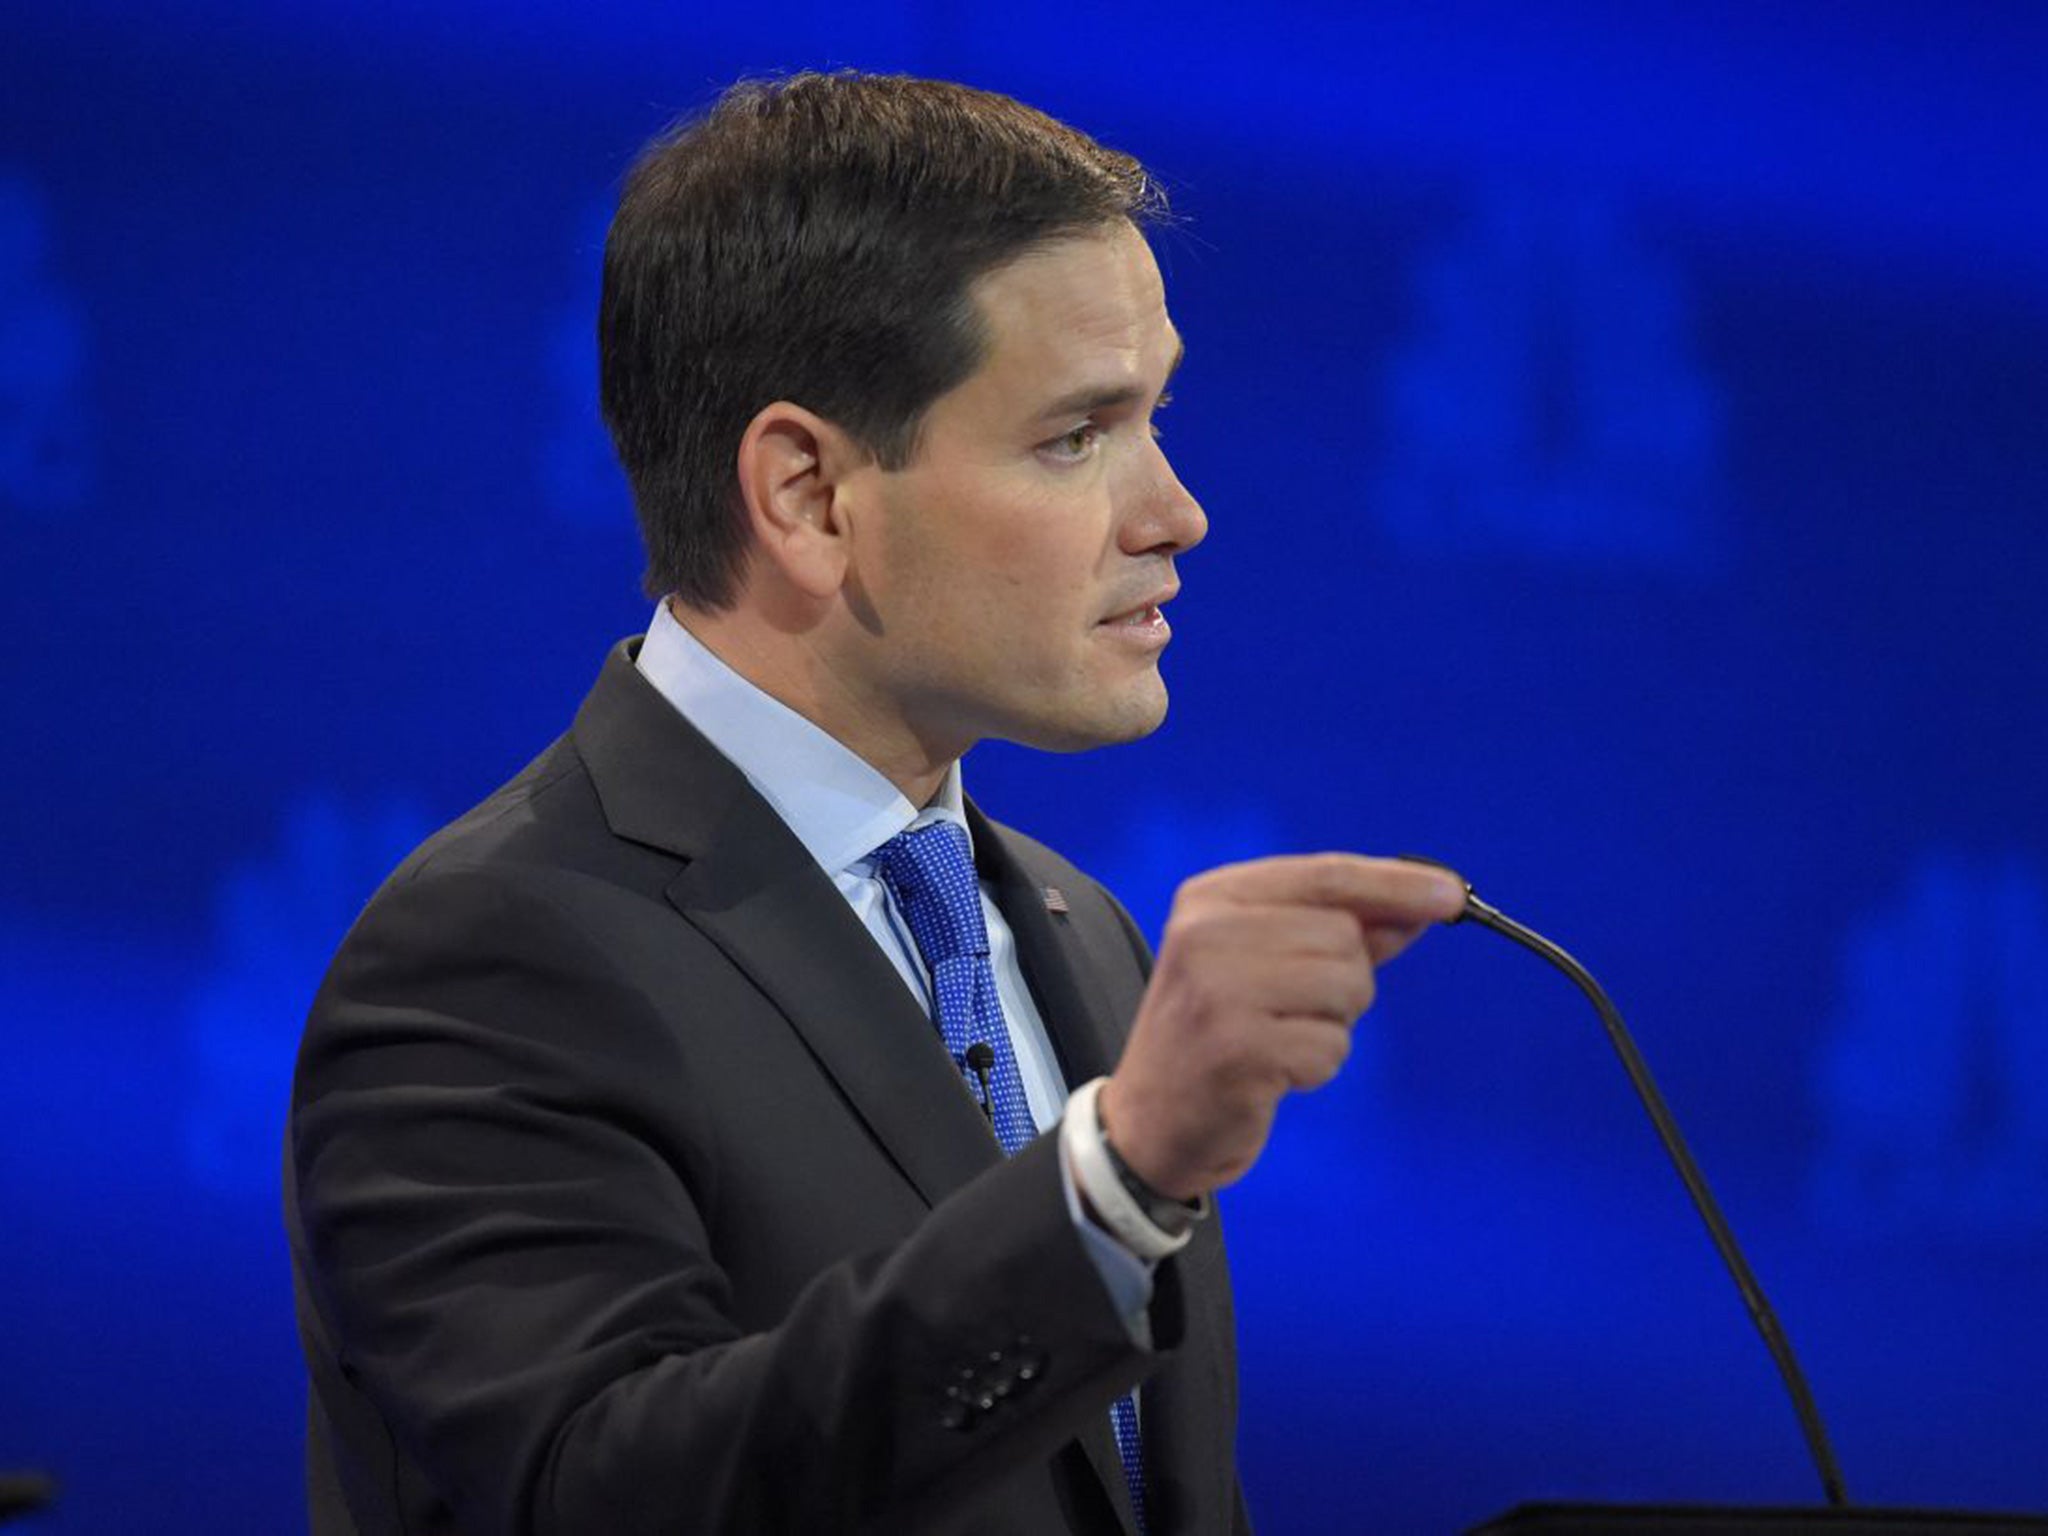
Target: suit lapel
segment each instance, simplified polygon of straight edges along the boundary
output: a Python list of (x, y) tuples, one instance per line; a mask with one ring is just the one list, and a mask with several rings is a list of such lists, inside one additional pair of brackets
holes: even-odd
[[(744, 776), (663, 700), (634, 667), (632, 641), (613, 649), (572, 733), (614, 833), (686, 861), (664, 892), (671, 904), (745, 974), (785, 1017), (889, 1156), (928, 1203), (934, 1205), (1003, 1157), (982, 1113), (962, 1086), (932, 1024), (833, 884)], [(1045, 880), (971, 803), (966, 807), (980, 869), (1013, 933), (1019, 958), (1070, 1085), (1108, 1072), (1120, 1051), (1123, 1025), (1083, 977), (1102, 973), (1079, 926), (1049, 908)], [(1107, 1413), (1078, 1436), (1079, 1446), (1126, 1534), (1136, 1528)]]
[(1045, 878), (1049, 872), (1032, 868), (1013, 843), (969, 801), (965, 809), (973, 837), (979, 875), (989, 881), (995, 900), (1011, 930), (1021, 966), (1060, 1058), (1065, 1081), (1073, 1088), (1113, 1069), (1128, 1022), (1112, 1018), (1100, 988), (1087, 984), (1083, 977), (1102, 974), (1099, 962), (1089, 954), (1085, 935), (1070, 921), (1065, 896)]
[[(931, 1022), (840, 894), (782, 823), (764, 808), (769, 827), (748, 826), (753, 817), (731, 819), (733, 846), (717, 847), (687, 868), (668, 889), (668, 898), (774, 1002), (904, 1174), (932, 1206), (1003, 1156), (980, 1109), (966, 1092)], [(769, 843), (781, 844), (770, 859), (759, 857)]]
[(634, 668), (629, 644), (615, 648), (576, 721), (574, 736), (614, 832), (687, 861), (664, 892), (672, 905), (728, 957), (781, 1012), (886, 1152), (928, 1203), (935, 1205), (1003, 1154), (951, 1064), (934, 1027), (847, 903), (794, 835), (734, 766), (668, 705)]

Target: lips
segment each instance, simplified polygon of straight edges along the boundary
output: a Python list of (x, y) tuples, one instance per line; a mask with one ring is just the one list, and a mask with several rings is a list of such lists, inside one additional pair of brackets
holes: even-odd
[(1156, 606), (1147, 605), (1099, 622), (1105, 627), (1138, 626), (1157, 622), (1162, 616)]
[(1134, 625), (1159, 621), (1161, 615), (1159, 610), (1177, 595), (1179, 588), (1175, 585), (1160, 589), (1141, 600), (1135, 605), (1121, 610), (1099, 622), (1104, 625)]

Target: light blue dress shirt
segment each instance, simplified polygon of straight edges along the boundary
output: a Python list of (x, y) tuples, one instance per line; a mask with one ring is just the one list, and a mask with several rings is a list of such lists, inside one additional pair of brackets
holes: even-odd
[[(869, 854), (905, 829), (945, 819), (966, 828), (959, 763), (953, 763), (929, 805), (917, 808), (885, 776), (827, 732), (736, 673), (679, 623), (664, 604), (658, 606), (638, 656), (637, 667), (662, 696), (735, 765), (782, 819), (847, 901), (929, 1016), (934, 1009), (929, 975), (899, 909), (873, 868)], [(1013, 936), (983, 883), (981, 901), (1000, 1000), (1033, 1121), (1041, 1133), (1055, 1126), (1064, 1111), (1069, 1089), (1017, 958)], [(1151, 1268), (1085, 1216), (1070, 1172), (1061, 1166), (1069, 1212), (1116, 1306), (1141, 1343), (1150, 1343), (1145, 1310), (1151, 1294)]]

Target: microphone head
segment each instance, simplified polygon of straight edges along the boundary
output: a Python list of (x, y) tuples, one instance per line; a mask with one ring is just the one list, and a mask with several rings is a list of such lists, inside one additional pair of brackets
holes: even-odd
[(984, 1041), (975, 1041), (966, 1048), (964, 1059), (967, 1066), (978, 1074), (990, 1071), (994, 1067), (995, 1059), (993, 1049)]

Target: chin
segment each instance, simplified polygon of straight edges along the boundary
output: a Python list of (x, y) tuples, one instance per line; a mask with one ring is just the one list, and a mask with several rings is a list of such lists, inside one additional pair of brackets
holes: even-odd
[(1004, 739), (1040, 750), (1056, 752), (1076, 752), (1140, 740), (1156, 731), (1167, 715), (1167, 698), (1163, 685), (1122, 699), (1102, 700), (1093, 709), (1059, 711), (1016, 723), (1014, 728), (998, 733)]

